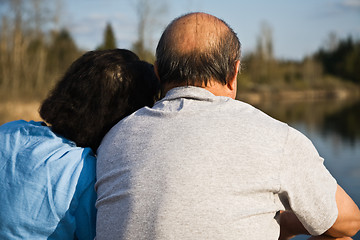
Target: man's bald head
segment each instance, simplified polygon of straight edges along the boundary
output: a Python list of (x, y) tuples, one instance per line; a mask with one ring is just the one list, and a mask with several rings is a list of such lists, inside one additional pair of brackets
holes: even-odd
[(166, 31), (168, 41), (171, 41), (171, 44), (174, 45), (174, 49), (181, 53), (188, 53), (194, 51), (202, 52), (214, 48), (219, 39), (224, 33), (228, 28), (223, 22), (214, 16), (203, 13), (194, 13), (192, 14), (186, 15), (174, 21), (169, 26)]
[(162, 35), (158, 45), (156, 53), (158, 72), (162, 84), (169, 83), (180, 85), (207, 85), (209, 81), (217, 81), (225, 85), (230, 77), (234, 76), (235, 63), (240, 57), (240, 42), (231, 28), (223, 21), (211, 15), (204, 13), (190, 13), (176, 19), (169, 24)]

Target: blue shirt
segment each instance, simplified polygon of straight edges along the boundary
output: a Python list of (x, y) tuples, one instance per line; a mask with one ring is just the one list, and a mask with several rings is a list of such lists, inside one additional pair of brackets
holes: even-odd
[(40, 122), (18, 120), (0, 126), (0, 202), (1, 206), (0, 215), (0, 239), (93, 239), (95, 235), (96, 211), (95, 206), (96, 194), (94, 188), (96, 177), (96, 159), (90, 148), (78, 148), (75, 143), (60, 136), (51, 131), (51, 128)]

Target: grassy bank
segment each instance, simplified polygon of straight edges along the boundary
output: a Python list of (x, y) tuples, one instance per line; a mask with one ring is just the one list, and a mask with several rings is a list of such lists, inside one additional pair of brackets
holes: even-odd
[(356, 98), (360, 98), (360, 87), (355, 89), (340, 89), (324, 90), (320, 89), (302, 90), (287, 90), (273, 91), (269, 90), (257, 91), (240, 91), (237, 96), (237, 99), (256, 105), (261, 104), (265, 102), (275, 102), (273, 101), (282, 102), (284, 101), (289, 102), (296, 102), (311, 101), (315, 102), (318, 101), (335, 100), (342, 101), (348, 99)]
[[(247, 102), (256, 106), (263, 106), (284, 103), (290, 104), (298, 102), (344, 102), (350, 99), (360, 99), (360, 86), (352, 84), (339, 84), (330, 87), (302, 88), (293, 88), (266, 87), (266, 86), (254, 88), (244, 88), (240, 85), (238, 88), (238, 92), (237, 99)], [(6, 122), (20, 119), (29, 120), (41, 120), (38, 111), (41, 101), (46, 95), (34, 94), (33, 96), (28, 94), (20, 94), (6, 97), (4, 93), (0, 100), (0, 125)]]
[(39, 120), (41, 119), (38, 113), (38, 110), (40, 105), (40, 101), (36, 100), (22, 100), (18, 99), (20, 100), (4, 100), (0, 102), (0, 125), (7, 122), (15, 120), (22, 119), (29, 121), (30, 120)]
[(290, 83), (279, 82), (275, 84), (271, 83), (256, 84), (249, 80), (246, 76), (238, 81), (238, 90), (237, 99), (253, 104), (261, 104), (268, 101), (273, 102), (292, 102), (315, 101), (337, 100), (342, 101), (348, 99), (356, 99), (360, 98), (360, 85), (337, 78), (329, 76), (318, 79), (316, 83), (300, 81)]

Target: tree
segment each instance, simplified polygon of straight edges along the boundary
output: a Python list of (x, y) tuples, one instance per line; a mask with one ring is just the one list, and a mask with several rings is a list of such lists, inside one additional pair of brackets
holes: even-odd
[(161, 1), (157, 0), (158, 1), (152, 0), (137, 0), (134, 5), (136, 13), (138, 17), (137, 31), (138, 37), (137, 42), (133, 43), (132, 50), (142, 59), (149, 62), (154, 62), (155, 58), (153, 51), (149, 50), (152, 45), (152, 35), (154, 31), (154, 28), (158, 28), (161, 23), (161, 16), (166, 13), (167, 7), (166, 0)]
[[(72, 44), (66, 44), (66, 47), (61, 48), (61, 36), (66, 38), (66, 33), (50, 30), (58, 26), (60, 19), (60, 13), (57, 8), (60, 6), (61, 0), (48, 1), (44, 0), (0, 0), (1, 11), (0, 46), (0, 88), (2, 92), (14, 96), (20, 96), (26, 93), (35, 96), (40, 96), (48, 90), (53, 82), (48, 80), (58, 78), (58, 74), (73, 60), (78, 52), (76, 47), (68, 33), (67, 40)], [(60, 58), (55, 61), (54, 58)]]
[(112, 27), (110, 23), (107, 23), (104, 33), (104, 37), (102, 45), (100, 45), (97, 49), (101, 50), (110, 49), (115, 49), (116, 47), (116, 41), (114, 33)]
[(321, 49), (314, 55), (317, 60), (322, 63), (325, 73), (331, 75), (337, 76), (346, 80), (349, 80), (354, 82), (360, 84), (360, 73), (359, 69), (360, 57), (360, 40), (354, 41), (350, 35), (347, 39), (339, 40), (337, 44), (334, 48), (328, 49)]
[(275, 68), (277, 67), (276, 62), (273, 57), (273, 48), (272, 33), (272, 29), (268, 23), (264, 22), (261, 25), (260, 33), (257, 39), (257, 43), (256, 48), (254, 53), (250, 54), (244, 58), (245, 65), (249, 75), (253, 82), (259, 84), (268, 84), (276, 78), (275, 74), (276, 74)]
[(261, 57), (263, 60), (268, 61), (273, 59), (273, 46), (272, 33), (272, 29), (270, 25), (266, 22), (263, 22), (261, 25), (261, 33), (259, 37), (258, 36), (257, 48), (257, 52)]
[(80, 56), (81, 52), (78, 49), (72, 37), (66, 28), (59, 31), (61, 32), (55, 32), (57, 31), (52, 32), (51, 42), (50, 42), (47, 59), (48, 66), (47, 69), (47, 74), (48, 76), (46, 85), (52, 86), (76, 58)]

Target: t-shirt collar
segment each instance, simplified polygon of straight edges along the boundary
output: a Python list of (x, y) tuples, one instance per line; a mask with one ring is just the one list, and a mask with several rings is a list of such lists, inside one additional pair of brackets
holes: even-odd
[(214, 94), (204, 88), (192, 86), (186, 86), (182, 87), (177, 87), (172, 89), (168, 91), (166, 95), (162, 100), (162, 101), (166, 101), (173, 100), (180, 98), (186, 98), (198, 100), (207, 101), (214, 101), (216, 97)]

